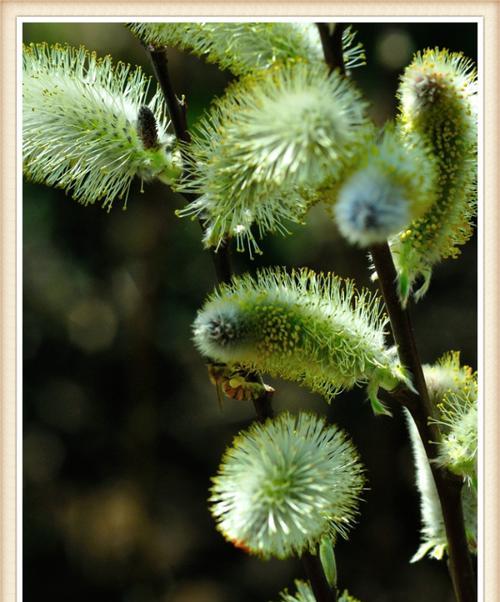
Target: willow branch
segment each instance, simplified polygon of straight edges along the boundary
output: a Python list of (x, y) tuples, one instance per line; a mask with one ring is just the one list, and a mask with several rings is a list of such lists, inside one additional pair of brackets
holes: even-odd
[[(181, 101), (176, 94), (172, 85), (168, 68), (168, 59), (166, 49), (158, 50), (153, 47), (146, 47), (152, 63), (155, 74), (163, 94), (171, 119), (175, 134), (178, 140), (184, 144), (179, 145), (182, 158), (185, 159), (187, 150), (185, 145), (191, 141), (191, 137), (187, 126), (187, 119), (186, 115), (187, 107), (184, 100)], [(211, 252), (212, 259), (216, 273), (217, 281), (221, 283), (230, 281), (232, 276), (232, 269), (230, 257), (230, 247), (227, 240), (221, 244), (216, 253), (213, 249)], [(192, 193), (185, 192), (181, 194), (189, 205), (196, 200), (197, 196)], [(200, 225), (203, 231), (206, 229), (200, 220)]]
[(340, 69), (341, 73), (345, 73), (345, 67), (343, 55), (342, 37), (346, 26), (344, 23), (336, 23), (332, 31), (331, 26), (333, 24), (323, 23), (317, 23), (325, 58), (325, 61), (332, 71), (337, 68)]
[(449, 569), (457, 602), (473, 602), (477, 599), (476, 582), (466, 538), (461, 497), (462, 479), (436, 464), (435, 460), (437, 455), (438, 447), (435, 443), (440, 441), (440, 433), (435, 423), (428, 421), (434, 414), (434, 408), (430, 401), (416, 344), (409, 311), (401, 307), (396, 288), (397, 274), (388, 244), (373, 245), (370, 250), (391, 324), (392, 333), (397, 346), (400, 359), (409, 372), (418, 395), (410, 395), (399, 392), (399, 402), (409, 410), (417, 427), (428, 458), (440, 501), (448, 544)]
[[(400, 387), (390, 397), (408, 409), (413, 417), (429, 460), (441, 506), (448, 545), (448, 566), (457, 602), (474, 602), (477, 598), (475, 578), (466, 538), (461, 497), (462, 480), (434, 462), (436, 457), (441, 436), (437, 425), (428, 419), (435, 417), (435, 410), (430, 400), (416, 344), (409, 309), (402, 309), (396, 289), (397, 274), (388, 243), (371, 246), (370, 251), (377, 274), (380, 288), (391, 324), (391, 328), (401, 362), (407, 369), (417, 392), (416, 395), (404, 387)], [(341, 32), (335, 35), (337, 27), (331, 31), (326, 24), (317, 24), (324, 50), (325, 60), (331, 71), (338, 68), (345, 74), (345, 67), (339, 59), (341, 52)]]
[[(192, 140), (187, 126), (187, 106), (184, 100), (180, 101), (174, 90), (170, 77), (168, 66), (168, 58), (166, 49), (159, 50), (149, 46), (147, 50), (151, 60), (155, 74), (162, 91), (172, 122), (177, 139), (181, 142), (181, 154), (185, 159), (187, 151), (186, 145)], [(218, 283), (230, 283), (233, 273), (231, 262), (229, 242), (226, 238), (219, 246), (217, 252), (212, 250), (211, 255), (215, 270)], [(249, 381), (258, 383), (262, 385), (263, 393), (253, 401), (258, 420), (262, 422), (274, 415), (271, 404), (273, 391), (265, 388), (261, 376), (256, 373), (252, 373), (247, 376)], [(197, 196), (191, 193), (181, 193), (188, 204), (196, 200)], [(206, 230), (203, 223), (200, 219), (200, 225), (203, 231)]]

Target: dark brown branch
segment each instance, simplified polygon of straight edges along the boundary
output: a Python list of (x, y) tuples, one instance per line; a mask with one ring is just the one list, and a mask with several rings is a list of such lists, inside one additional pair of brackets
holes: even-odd
[(345, 69), (342, 40), (343, 35), (346, 25), (342, 23), (336, 23), (332, 33), (330, 30), (330, 24), (324, 23), (317, 23), (317, 27), (319, 31), (326, 63), (332, 71), (338, 68), (341, 73), (345, 73)]
[[(185, 158), (186, 149), (185, 144), (191, 141), (187, 125), (186, 104), (179, 101), (171, 82), (168, 67), (168, 59), (166, 49), (158, 50), (150, 46), (146, 48), (152, 61), (155, 74), (162, 90), (169, 112), (177, 139), (182, 142), (181, 147), (181, 153)], [(231, 262), (229, 241), (227, 239), (222, 242), (217, 251), (211, 249), (211, 255), (215, 270), (217, 283), (230, 283), (233, 273)], [(253, 402), (259, 421), (264, 421), (268, 418), (274, 416), (271, 403), (273, 394), (272, 390), (267, 390)], [(249, 380), (264, 385), (261, 376), (255, 373), (248, 376)], [(197, 196), (191, 193), (183, 193), (186, 202), (190, 203), (196, 200)], [(200, 226), (204, 231), (204, 223), (200, 220)]]
[(336, 589), (330, 587), (326, 579), (319, 556), (307, 552), (302, 555), (301, 559), (311, 585), (315, 597), (317, 602), (337, 602), (338, 596)]
[(171, 84), (169, 75), (167, 54), (165, 50), (158, 50), (153, 47), (148, 47), (148, 51), (151, 59), (156, 77), (159, 83), (169, 110), (170, 115), (176, 136), (181, 142), (189, 143), (191, 139), (187, 126), (186, 113), (185, 109), (175, 94)]
[[(416, 344), (412, 325), (408, 308), (404, 310), (401, 306), (396, 287), (397, 283), (397, 274), (389, 247), (387, 243), (373, 245), (370, 249), (371, 254), (378, 278), (379, 285), (391, 323), (392, 332), (402, 364), (409, 370), (415, 388), (419, 397), (413, 399), (414, 403), (407, 407), (413, 414), (417, 409), (420, 404), (427, 421), (428, 417), (435, 418), (435, 410), (430, 401), (424, 376)], [(431, 441), (438, 441), (441, 437), (435, 424), (429, 424), (427, 433)], [(436, 454), (435, 446), (427, 445), (426, 449), (428, 456), (432, 459)]]
[[(176, 137), (181, 142), (180, 149), (181, 154), (184, 159), (186, 158), (186, 149), (184, 145), (191, 141), (191, 137), (187, 127), (186, 108), (185, 102), (181, 103), (174, 91), (170, 78), (168, 67), (168, 59), (166, 50), (158, 50), (153, 47), (147, 47), (153, 66), (155, 74), (162, 90), (169, 112)], [(230, 256), (230, 246), (227, 240), (224, 240), (217, 250), (210, 250), (216, 274), (218, 283), (226, 283), (230, 282), (232, 275), (232, 270)], [(197, 196), (193, 193), (183, 192), (182, 195), (188, 204), (196, 200)], [(200, 225), (203, 231), (205, 230), (203, 223), (200, 219)]]
[(427, 454), (441, 504), (448, 545), (449, 569), (457, 602), (474, 602), (477, 598), (475, 577), (467, 544), (464, 522), (461, 496), (462, 480), (434, 462), (437, 452), (436, 442), (440, 441), (440, 434), (437, 426), (428, 419), (434, 416), (434, 408), (430, 401), (412, 327), (409, 310), (401, 307), (396, 288), (397, 274), (388, 244), (384, 243), (370, 248), (380, 287), (390, 319), (392, 332), (397, 346), (401, 362), (407, 368), (418, 395), (399, 389), (394, 397), (409, 410), (415, 422)]

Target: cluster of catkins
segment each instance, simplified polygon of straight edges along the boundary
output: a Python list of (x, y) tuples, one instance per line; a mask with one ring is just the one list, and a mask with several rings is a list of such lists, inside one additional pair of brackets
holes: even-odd
[[(412, 293), (418, 298), (428, 289), (432, 267), (442, 259), (455, 256), (471, 235), (475, 204), (476, 156), (476, 74), (469, 59), (439, 48), (418, 53), (400, 79), (398, 119), (378, 130), (368, 117), (367, 104), (349, 76), (350, 70), (364, 63), (364, 50), (349, 27), (342, 36), (344, 73), (326, 67), (319, 32), (312, 23), (135, 23), (127, 26), (145, 45), (158, 49), (174, 45), (231, 71), (236, 78), (193, 127), (190, 144), (176, 142), (168, 132), (169, 125), (159, 89), (149, 98), (149, 80), (137, 69), (67, 46), (30, 45), (24, 48), (23, 103), (24, 173), (33, 180), (62, 188), (82, 203), (100, 201), (109, 209), (116, 198), (126, 201), (133, 178), (158, 179), (194, 199), (180, 214), (200, 217), (204, 226), (204, 245), (217, 249), (233, 239), (238, 249), (260, 253), (258, 238), (270, 232), (286, 232), (287, 222), (305, 222), (309, 207), (323, 201), (342, 235), (351, 243), (367, 248), (388, 241), (396, 264), (401, 302), (405, 304)], [(267, 269), (222, 286), (206, 301), (194, 324), (194, 342), (202, 354), (225, 368), (229, 387), (245, 389), (244, 374), (256, 371), (295, 381), (330, 400), (341, 391), (363, 383), (375, 413), (389, 413), (377, 396), (379, 388), (390, 391), (400, 383), (412, 386), (393, 349), (385, 344), (386, 319), (377, 297), (338, 277), (299, 270)], [(223, 535), (237, 546), (265, 558), (319, 553), (331, 586), (337, 585), (332, 546), (338, 534), (344, 537), (355, 519), (364, 484), (364, 471), (354, 446), (339, 429), (310, 414), (283, 414), (238, 435), (224, 457), (211, 491), (211, 510)], [(439, 461), (466, 480), (463, 496), (470, 548), (474, 548), (477, 427), (477, 387), (474, 375), (451, 354), (426, 371), (432, 399), (439, 411), (441, 431)], [(409, 419), (422, 496), (423, 542), (416, 559), (428, 552), (439, 558), (447, 547), (442, 518), (428, 464), (415, 428)], [(296, 596), (283, 592), (281, 602), (312, 602), (314, 597), (309, 583), (297, 582)], [(339, 600), (355, 600), (346, 591)]]

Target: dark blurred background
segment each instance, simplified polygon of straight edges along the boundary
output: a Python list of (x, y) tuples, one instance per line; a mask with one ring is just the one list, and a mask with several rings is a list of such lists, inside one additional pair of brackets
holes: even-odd
[[(143, 195), (136, 181), (124, 212), (118, 202), (109, 214), (96, 205), (83, 207), (56, 189), (25, 183), (24, 194), (24, 591), (25, 601), (122, 602), (248, 602), (277, 600), (279, 591), (304, 575), (299, 561), (259, 561), (228, 545), (216, 531), (206, 503), (211, 476), (215, 474), (222, 452), (237, 431), (252, 422), (254, 414), (250, 403), (225, 400), (221, 411), (203, 360), (191, 344), (191, 324), (207, 293), (215, 286), (210, 256), (201, 248), (199, 224), (173, 215), (184, 201), (159, 183), (146, 186)], [(275, 410), (309, 409), (326, 415), (350, 433), (368, 470), (369, 484), (359, 521), (348, 542), (341, 541), (336, 548), (340, 585), (365, 602), (452, 601), (446, 564), (427, 559), (413, 565), (408, 564), (419, 543), (419, 499), (415, 490), (411, 455), (403, 416), (373, 418), (362, 388), (340, 396), (330, 408), (318, 397), (289, 383), (268, 381), (276, 387)], [(371, 104), (371, 115), (379, 125), (394, 115), (398, 77), (417, 49), (439, 46), (477, 58), (477, 25), (458, 23), (359, 23), (355, 26), (367, 52), (368, 65), (352, 73)], [(434, 362), (445, 350), (461, 350), (463, 361), (476, 368), (476, 239), (466, 245), (459, 260), (450, 260), (436, 268), (429, 293), (412, 311), (422, 362)], [(371, 288), (365, 253), (346, 245), (319, 206), (310, 213), (307, 227), (292, 227), (293, 236), (266, 238), (262, 257), (252, 261), (242, 254), (233, 258), (238, 271), (252, 270), (261, 265), (308, 266), (317, 270), (332, 270)], [(152, 71), (141, 46), (120, 23), (24, 23), (24, 41), (66, 42), (84, 46)], [(230, 77), (200, 60), (171, 51), (172, 78), (179, 93), (187, 94), (190, 123), (198, 118), (213, 96), (222, 92)]]

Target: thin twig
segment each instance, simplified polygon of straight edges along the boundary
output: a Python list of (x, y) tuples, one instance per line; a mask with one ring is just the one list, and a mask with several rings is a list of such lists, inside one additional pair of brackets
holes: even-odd
[[(430, 401), (408, 309), (402, 309), (396, 289), (397, 274), (388, 243), (371, 246), (370, 251), (377, 274), (379, 284), (389, 316), (392, 331), (401, 362), (409, 372), (417, 395), (401, 386), (393, 394), (387, 395), (409, 410), (415, 422), (428, 458), (440, 501), (448, 544), (449, 570), (457, 602), (474, 602), (477, 598), (475, 578), (466, 538), (461, 497), (462, 480), (444, 468), (438, 466), (435, 461), (438, 446), (434, 443), (440, 442), (440, 432), (436, 424), (428, 419), (434, 418), (435, 410)], [(331, 34), (326, 24), (317, 24), (324, 50), (325, 60), (331, 71), (340, 67), (341, 72), (346, 73), (338, 58), (341, 53), (341, 34), (335, 35), (336, 27)]]
[(332, 24), (326, 23), (317, 23), (317, 28), (318, 28), (325, 57), (325, 61), (331, 70), (338, 68), (342, 74), (345, 72), (345, 67), (343, 53), (342, 39), (346, 24), (342, 23), (336, 23), (333, 28), (331, 28)]
[[(167, 50), (163, 49), (159, 50), (149, 45), (146, 49), (152, 62), (155, 74), (162, 90), (169, 112), (177, 139), (182, 142), (181, 147), (181, 153), (185, 158), (186, 148), (185, 144), (190, 142), (191, 138), (187, 125), (186, 105), (185, 101), (181, 102), (175, 92), (169, 75)], [(231, 262), (229, 241), (225, 239), (219, 246), (217, 251), (211, 250), (211, 255), (215, 270), (217, 283), (230, 283), (233, 273)], [(261, 376), (256, 373), (252, 373), (247, 376), (248, 381), (260, 383), (263, 387), (263, 394), (253, 401), (258, 420), (262, 422), (273, 416), (272, 403), (273, 392), (265, 388)], [(182, 193), (188, 204), (195, 201), (197, 197), (194, 193)], [(200, 227), (204, 230), (204, 224), (200, 220)]]
[(190, 143), (191, 139), (187, 126), (186, 113), (171, 84), (168, 67), (168, 60), (166, 50), (158, 50), (150, 45), (147, 49), (150, 55), (156, 77), (159, 83), (169, 110), (176, 137), (183, 142)]
[[(175, 93), (170, 78), (168, 67), (168, 59), (166, 49), (159, 50), (149, 46), (147, 49), (153, 65), (154, 71), (164, 96), (169, 112), (176, 137), (181, 142), (180, 149), (183, 160), (186, 156), (186, 145), (192, 140), (187, 126), (186, 109), (185, 101), (181, 102)], [(212, 259), (216, 273), (218, 283), (229, 283), (232, 277), (232, 270), (230, 256), (230, 245), (226, 239), (219, 246), (217, 251), (211, 250)], [(188, 204), (193, 202), (198, 198), (194, 193), (183, 192), (182, 195)], [(203, 231), (206, 231), (203, 223), (200, 219), (200, 225)]]

